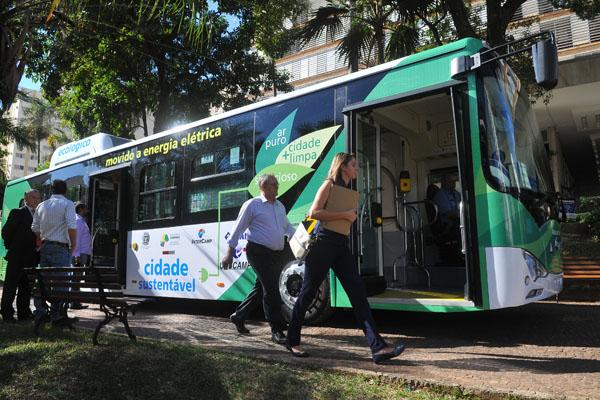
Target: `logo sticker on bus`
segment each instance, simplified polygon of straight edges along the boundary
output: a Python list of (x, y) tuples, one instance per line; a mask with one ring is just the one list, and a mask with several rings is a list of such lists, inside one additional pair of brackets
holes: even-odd
[(198, 239), (193, 239), (192, 238), (191, 243), (196, 245), (201, 244), (207, 244), (212, 242), (213, 240), (205, 237), (206, 232), (203, 228), (199, 228), (197, 233)]

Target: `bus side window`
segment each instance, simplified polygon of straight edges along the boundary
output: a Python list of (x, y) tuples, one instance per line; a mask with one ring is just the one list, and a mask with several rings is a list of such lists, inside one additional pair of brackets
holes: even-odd
[(176, 193), (175, 176), (175, 161), (169, 161), (143, 167), (140, 177), (139, 205), (138, 216), (138, 222), (174, 218), (175, 214)]
[(239, 146), (228, 148), (214, 152), (201, 154), (193, 160), (192, 165), (190, 190), (188, 196), (189, 213), (195, 213), (219, 209), (219, 201), (221, 209), (239, 207), (248, 197), (245, 179), (245, 150)]

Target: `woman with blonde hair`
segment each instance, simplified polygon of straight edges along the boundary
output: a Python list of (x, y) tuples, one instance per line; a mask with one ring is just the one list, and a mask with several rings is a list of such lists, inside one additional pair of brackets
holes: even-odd
[[(301, 291), (294, 307), (288, 330), (286, 347), (295, 357), (307, 357), (308, 353), (299, 348), (300, 342), (301, 330), (307, 308), (312, 301), (319, 287), (328, 273), (329, 268), (332, 268), (348, 295), (357, 321), (364, 333), (371, 349), (373, 361), (377, 363), (388, 360), (401, 354), (405, 347), (401, 345), (390, 347), (377, 331), (367, 299), (364, 285), (359, 276), (355, 261), (348, 244), (348, 236), (329, 230), (321, 228), (317, 234), (317, 238), (305, 260), (305, 272)], [(310, 218), (322, 221), (346, 220), (352, 224), (357, 218), (357, 207), (343, 211), (329, 211), (325, 209), (331, 188), (334, 184), (349, 188), (351, 181), (357, 177), (358, 171), (358, 164), (354, 155), (347, 153), (338, 153), (333, 161), (327, 178), (318, 191), (309, 213)]]

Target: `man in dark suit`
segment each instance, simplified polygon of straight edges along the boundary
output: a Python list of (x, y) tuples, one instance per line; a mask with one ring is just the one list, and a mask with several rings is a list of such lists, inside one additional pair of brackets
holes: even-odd
[(23, 272), (24, 268), (33, 268), (39, 263), (39, 254), (37, 250), (36, 237), (31, 228), (34, 212), (41, 200), (39, 192), (34, 189), (26, 192), (24, 197), (25, 205), (20, 208), (11, 210), (5, 224), (2, 228), (2, 237), (7, 253), (5, 257), (7, 265), (0, 307), (0, 312), (5, 322), (15, 322), (13, 303), (16, 294), (17, 300), (17, 315), (19, 320), (26, 320), (32, 318), (30, 303), (31, 292), (28, 284), (27, 275)]

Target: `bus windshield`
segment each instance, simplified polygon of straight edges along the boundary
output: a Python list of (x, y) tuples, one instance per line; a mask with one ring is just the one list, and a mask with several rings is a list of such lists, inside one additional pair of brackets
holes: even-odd
[(539, 194), (546, 194), (552, 191), (552, 186), (548, 159), (541, 134), (525, 88), (517, 76), (505, 62), (501, 61), (493, 68), (486, 68), (483, 72), (483, 94), (482, 99), (483, 103), (484, 137), (485, 142), (483, 163), (488, 181), (497, 190), (514, 193), (531, 192)]

